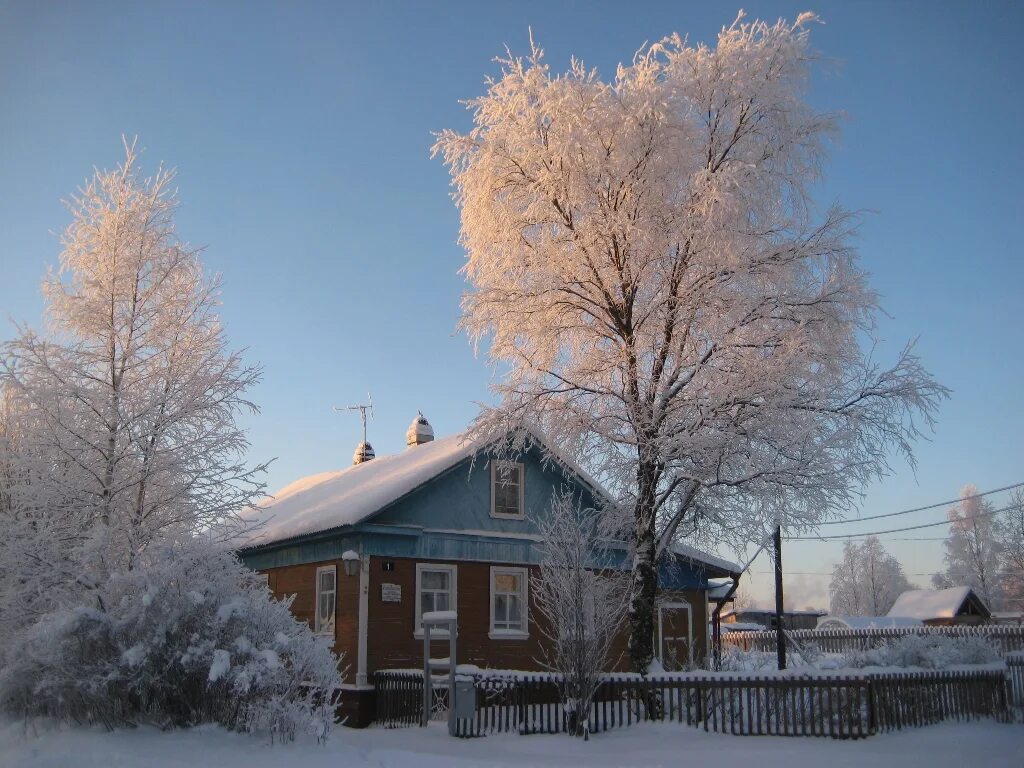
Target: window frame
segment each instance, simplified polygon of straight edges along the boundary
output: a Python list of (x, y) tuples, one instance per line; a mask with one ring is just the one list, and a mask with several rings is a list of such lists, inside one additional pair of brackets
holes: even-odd
[[(414, 603), (414, 637), (422, 639), (423, 635), (421, 594), (422, 590), (422, 573), (427, 572), (447, 572), (449, 576), (449, 610), (458, 610), (458, 596), (457, 583), (458, 569), (456, 564), (425, 562), (417, 562), (416, 567), (416, 573)], [(448, 631), (434, 628), (431, 632), (431, 637), (448, 637)]]
[[(529, 637), (529, 568), (519, 566), (499, 566), (490, 566), (489, 609), (489, 638), (494, 639), (525, 639)], [(522, 609), (522, 629), (495, 628), (495, 620), (496, 576), (501, 574), (514, 574), (521, 578), (520, 598)]]
[[(337, 573), (337, 566), (333, 564), (317, 567), (315, 581), (314, 620), (314, 634), (323, 635), (335, 636), (337, 625), (338, 588)], [(332, 613), (329, 629), (321, 625), (320, 606), (320, 600), (322, 592), (321, 585), (321, 574), (329, 572), (333, 575), (333, 589), (331, 593), (333, 598)]]
[[(525, 467), (523, 462), (504, 460), (492, 459), (490, 474), (490, 517), (496, 519), (519, 520), (525, 519)], [(496, 491), (498, 480), (498, 469), (506, 466), (512, 466), (517, 468), (519, 480), (518, 485), (518, 500), (519, 512), (515, 515), (496, 511)]]

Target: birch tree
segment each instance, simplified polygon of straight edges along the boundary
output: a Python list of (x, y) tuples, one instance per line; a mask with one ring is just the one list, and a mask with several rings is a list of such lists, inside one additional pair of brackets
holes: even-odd
[(628, 582), (620, 571), (602, 569), (599, 513), (592, 509), (584, 509), (570, 491), (564, 490), (554, 497), (548, 516), (536, 522), (541, 538), (541, 559), (537, 574), (531, 581), (533, 600), (541, 616), (540, 631), (544, 638), (542, 664), (551, 671), (558, 673), (564, 702), (570, 714), (569, 734), (586, 737), (592, 703), (603, 673), (610, 663), (613, 644), (622, 627), (627, 601)]
[(970, 586), (990, 610), (997, 608), (1001, 596), (1000, 575), (1002, 552), (1001, 542), (998, 536), (998, 523), (992, 503), (979, 495), (976, 486), (968, 485), (961, 490), (961, 502), (948, 510), (948, 518), (951, 524), (945, 544), (945, 570), (934, 577), (933, 582), (937, 587)]
[(1011, 611), (1024, 611), (1024, 490), (1018, 489), (1014, 494), (1009, 505), (999, 521), (998, 534), (1002, 556), (1001, 584), (1005, 609)]
[(59, 267), (43, 280), (47, 327), (43, 334), (21, 326), (15, 339), (3, 346), (0, 385), (12, 400), (20, 437), (17, 450), (8, 450), (5, 461), (16, 468), (17, 480), (9, 487), (11, 527), (5, 533), (5, 566), (19, 573), (26, 588), (14, 603), (3, 607), (28, 619), (59, 604), (76, 601), (117, 571), (130, 571), (156, 538), (194, 535), (215, 536), (238, 520), (237, 513), (263, 493), (262, 468), (245, 463), (248, 441), (237, 420), (240, 414), (257, 410), (246, 394), (259, 378), (260, 370), (243, 362), (240, 353), (229, 350), (217, 315), (219, 280), (204, 275), (198, 252), (181, 241), (174, 230), (174, 172), (161, 169), (149, 178), (139, 174), (135, 146), (126, 143), (125, 160), (113, 171), (98, 171), (67, 204), (73, 218), (63, 235)]
[(872, 334), (878, 305), (850, 241), (858, 218), (835, 206), (820, 213), (811, 198), (837, 118), (812, 109), (805, 96), (813, 61), (808, 30), (814, 15), (803, 14), (793, 23), (736, 22), (720, 31), (716, 45), (691, 45), (677, 34), (642, 49), (608, 81), (576, 59), (562, 76), (553, 75), (536, 45), (526, 60), (508, 54), (483, 95), (468, 102), (475, 124), (470, 132), (442, 131), (433, 147), (450, 169), (466, 255), (462, 326), (475, 344), (483, 344), (498, 373), (495, 386), (501, 404), (480, 414), (477, 429), (536, 425), (614, 491), (623, 529), (634, 547), (630, 647), (634, 668), (645, 672), (652, 657), (657, 558), (676, 538), (698, 531), (740, 542), (760, 538), (779, 521), (798, 531), (851, 504), (863, 483), (886, 471), (893, 449), (912, 460), (912, 442), (931, 422), (945, 390), (931, 379), (909, 346), (890, 365), (881, 365), (859, 342)]
[(859, 545), (851, 541), (845, 542), (842, 561), (834, 567), (830, 589), (830, 613), (838, 615), (863, 616), (885, 616), (901, 593), (912, 588), (900, 563), (886, 550), (877, 537), (871, 536)]

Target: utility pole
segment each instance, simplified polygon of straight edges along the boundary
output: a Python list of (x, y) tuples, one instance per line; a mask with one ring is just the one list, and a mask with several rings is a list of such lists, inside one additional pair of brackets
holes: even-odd
[(782, 563), (781, 523), (775, 528), (774, 539), (775, 589), (776, 637), (778, 670), (786, 670), (786, 654), (784, 628), (783, 624), (784, 616)]

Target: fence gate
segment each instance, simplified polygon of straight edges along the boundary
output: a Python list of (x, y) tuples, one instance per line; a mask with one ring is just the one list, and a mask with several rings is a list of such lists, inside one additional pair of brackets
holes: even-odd
[[(426, 726), (430, 720), (433, 703), (433, 686), (432, 673), (434, 669), (448, 668), (448, 711), (447, 718), (449, 735), (456, 736), (456, 711), (457, 623), (457, 613), (453, 611), (436, 611), (422, 613), (424, 666), (423, 681), (423, 702), (421, 726)], [(448, 649), (448, 658), (433, 658), (431, 654), (432, 630), (447, 631)], [(443, 635), (436, 639), (444, 639)]]

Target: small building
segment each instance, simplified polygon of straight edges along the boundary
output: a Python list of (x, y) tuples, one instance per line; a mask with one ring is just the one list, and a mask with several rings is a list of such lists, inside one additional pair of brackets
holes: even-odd
[[(760, 625), (765, 629), (776, 629), (776, 613), (773, 609), (759, 608), (742, 608), (722, 611), (722, 626), (725, 630), (727, 624), (740, 623), (748, 623)], [(807, 610), (788, 610), (783, 613), (784, 628), (792, 630), (797, 629), (812, 629), (816, 626), (818, 619), (827, 612), (809, 609)]]
[(929, 626), (974, 625), (988, 622), (992, 618), (989, 609), (970, 587), (960, 586), (940, 590), (922, 589), (905, 591), (897, 599), (886, 616), (916, 619)]
[[(244, 562), (264, 575), (276, 597), (294, 596), (292, 610), (318, 633), (332, 637), (335, 652), (344, 655), (345, 682), (341, 707), (350, 724), (365, 725), (372, 719), (374, 671), (423, 667), (421, 615), (428, 612), (456, 610), (458, 618), (458, 663), (487, 668), (538, 669), (544, 635), (530, 598), (530, 579), (539, 562), (537, 518), (547, 512), (554, 494), (567, 487), (589, 508), (608, 503), (607, 494), (598, 483), (533, 432), (521, 454), (495, 459), (491, 444), (460, 434), (436, 440), (427, 420), (418, 415), (407, 432), (407, 449), (394, 456), (374, 456), (371, 450), (357, 450), (353, 466), (301, 479), (281, 490), (261, 514), (265, 523), (238, 553)], [(667, 670), (705, 657), (708, 651), (709, 591), (713, 579), (740, 579), (737, 565), (689, 547), (677, 546), (660, 562), (658, 612), (655, 621), (656, 655)], [(627, 549), (613, 541), (602, 555), (602, 567), (629, 568)], [(615, 669), (628, 669), (627, 635), (625, 628), (615, 650)]]

